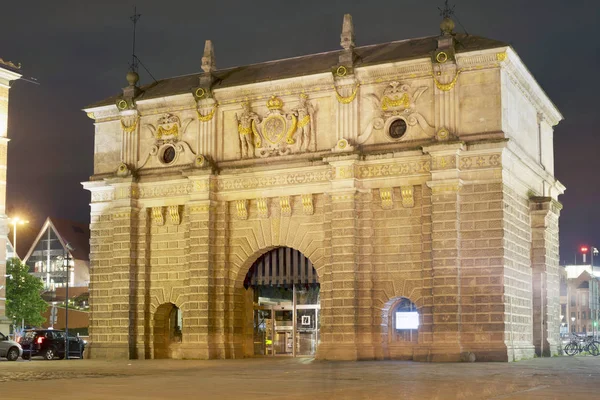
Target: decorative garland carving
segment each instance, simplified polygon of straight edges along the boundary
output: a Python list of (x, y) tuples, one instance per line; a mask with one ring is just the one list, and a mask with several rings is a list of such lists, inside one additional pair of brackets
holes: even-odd
[(215, 103), (212, 108), (210, 112), (206, 115), (203, 115), (199, 112), (201, 111), (196, 110), (197, 112), (197, 116), (199, 121), (204, 122), (208, 122), (212, 120), (215, 114), (218, 105), (219, 104)]
[(387, 96), (384, 96), (381, 103), (381, 108), (383, 111), (387, 111), (390, 107), (394, 108), (398, 107), (402, 107), (407, 108), (410, 106), (410, 99), (408, 93), (404, 93), (403, 96), (397, 99), (394, 99)]
[(137, 128), (139, 120), (139, 116), (137, 117), (136, 117), (130, 125), (126, 125), (123, 119), (120, 120), (121, 129), (125, 132), (127, 133), (131, 133), (132, 132)]
[(357, 83), (351, 95), (350, 95), (346, 97), (340, 95), (337, 89), (338, 88), (334, 88), (336, 93), (336, 97), (339, 103), (344, 104), (348, 104), (352, 102), (355, 98), (357, 94), (358, 89), (361, 83)]
[(459, 75), (463, 70), (462, 69), (458, 69), (455, 74), (454, 78), (448, 83), (443, 83), (439, 82), (434, 74), (432, 74), (434, 82), (438, 88), (439, 89), (443, 91), (448, 91), (452, 90), (457, 82)]

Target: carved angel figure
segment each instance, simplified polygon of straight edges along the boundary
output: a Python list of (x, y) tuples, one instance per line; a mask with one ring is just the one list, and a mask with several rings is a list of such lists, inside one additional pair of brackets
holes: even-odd
[(299, 150), (304, 151), (308, 150), (310, 144), (311, 138), (311, 133), (314, 110), (313, 106), (308, 101), (308, 96), (304, 94), (300, 94), (299, 103), (297, 108), (292, 110), (292, 113), (298, 117), (297, 129), (301, 131), (299, 139)]
[(255, 141), (256, 139), (256, 147), (261, 147), (260, 138), (259, 136), (254, 137), (253, 130), (253, 124), (260, 123), (260, 117), (252, 111), (248, 102), (242, 102), (242, 111), (241, 115), (235, 114), (235, 117), (238, 124), (238, 130), (240, 142), (242, 158), (249, 158), (254, 155)]

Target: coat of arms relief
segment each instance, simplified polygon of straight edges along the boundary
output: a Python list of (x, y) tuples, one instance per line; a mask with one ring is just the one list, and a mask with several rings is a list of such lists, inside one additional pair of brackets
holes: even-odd
[(189, 118), (182, 121), (177, 115), (167, 113), (158, 118), (156, 125), (152, 124), (145, 124), (143, 127), (148, 129), (152, 135), (153, 141), (149, 149), (145, 148), (145, 158), (141, 163), (140, 168), (145, 167), (151, 168), (156, 167), (189, 164), (193, 163), (196, 155), (193, 151), (188, 143), (183, 140), (184, 135), (193, 118)]
[(268, 112), (262, 119), (257, 113), (253, 112), (248, 102), (242, 102), (242, 113), (235, 115), (238, 126), (238, 131), (240, 143), (241, 158), (266, 157), (310, 151), (314, 149), (314, 109), (305, 94), (301, 94), (297, 106), (285, 114), (283, 110), (283, 101), (276, 96), (272, 96), (267, 102)]
[(427, 86), (419, 87), (413, 90), (409, 85), (403, 84), (395, 81), (388, 84), (380, 97), (373, 93), (368, 95), (374, 107), (374, 113), (366, 128), (357, 140), (359, 144), (365, 143), (370, 137), (374, 130), (383, 130), (386, 134), (386, 138), (391, 141), (401, 141), (424, 139), (432, 138), (435, 134), (434, 129), (426, 120), (424, 116), (418, 112), (417, 103), (422, 94), (427, 90)]

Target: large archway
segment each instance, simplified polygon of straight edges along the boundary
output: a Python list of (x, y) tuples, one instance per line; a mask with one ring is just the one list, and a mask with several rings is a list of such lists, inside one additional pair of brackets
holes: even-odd
[[(249, 269), (244, 280), (244, 287), (252, 295), (252, 310), (246, 310), (248, 316), (252, 315), (253, 336), (253, 356), (315, 356), (319, 343), (320, 315), (320, 288), (317, 273), (311, 261), (299, 251), (288, 247), (278, 247), (260, 256)], [(247, 307), (251, 307), (248, 301)]]

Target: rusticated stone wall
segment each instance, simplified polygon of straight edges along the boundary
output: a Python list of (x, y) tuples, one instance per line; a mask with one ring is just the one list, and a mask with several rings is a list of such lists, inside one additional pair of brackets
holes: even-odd
[[(212, 192), (215, 184), (198, 185), (204, 192), (161, 198), (143, 182), (128, 179), (116, 181), (117, 200), (98, 195), (92, 213), (91, 358), (143, 358), (239, 358), (253, 355), (252, 320), (252, 290), (243, 289), (243, 279), (255, 260), (269, 250), (282, 246), (299, 250), (312, 261), (317, 272), (321, 290), (320, 341), (316, 356), (323, 359), (410, 359), (426, 361), (456, 361), (468, 359), (507, 361), (532, 357), (535, 349), (550, 354), (557, 350), (558, 307), (553, 297), (558, 289), (557, 267), (559, 203), (545, 197), (531, 197), (522, 186), (515, 185), (499, 156), (472, 156), (463, 145), (429, 147), (415, 170), (391, 169), (380, 159), (370, 166), (353, 156), (339, 156), (330, 160), (329, 184), (286, 185), (263, 192)], [(403, 297), (416, 304), (421, 324), (414, 340), (399, 342), (392, 333), (392, 306)], [(165, 340), (156, 334), (166, 318), (156, 310), (177, 306), (183, 315), (182, 341), (168, 350), (154, 348)], [(392, 160), (388, 165), (405, 165)], [(169, 189), (163, 181), (161, 191)]]

